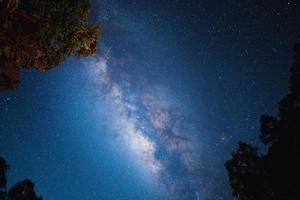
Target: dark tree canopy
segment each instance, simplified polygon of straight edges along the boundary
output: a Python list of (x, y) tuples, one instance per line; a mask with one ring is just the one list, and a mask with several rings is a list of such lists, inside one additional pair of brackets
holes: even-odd
[(266, 145), (267, 153), (263, 155), (258, 155), (256, 148), (246, 143), (240, 142), (237, 150), (232, 155), (232, 159), (225, 163), (229, 176), (230, 182), (234, 196), (241, 200), (296, 200), (300, 199), (300, 114), (300, 44), (296, 44), (294, 50), (294, 61), (291, 70), (289, 93), (286, 97), (281, 100), (279, 104), (279, 115), (276, 117), (266, 115), (262, 115), (261, 120), (261, 132), (259, 137), (262, 143)]
[(0, 200), (3, 200), (5, 198), (6, 190), (6, 186), (7, 180), (6, 175), (8, 168), (8, 166), (5, 160), (0, 156)]
[(90, 7), (90, 0), (0, 0), (0, 90), (13, 89), (17, 87), (20, 81), (19, 72), (23, 67), (24, 69), (34, 68), (40, 71), (45, 71), (54, 67), (64, 62), (68, 56), (86, 57), (95, 53), (96, 51), (97, 40), (100, 34), (100, 29), (98, 25), (88, 23), (88, 18)]
[(16, 183), (7, 193), (7, 182), (6, 173), (7, 175), (8, 166), (5, 160), (0, 155), (0, 200), (42, 200), (42, 197), (40, 197), (36, 196), (34, 189), (35, 184), (28, 179), (26, 179), (21, 182)]
[(0, 189), (5, 189), (7, 180), (6, 177), (6, 173), (8, 169), (8, 166), (5, 160), (0, 155)]
[(37, 197), (35, 192), (34, 189), (34, 183), (27, 179), (24, 180), (24, 181), (16, 183), (12, 188), (8, 191), (7, 200), (42, 200), (42, 197)]

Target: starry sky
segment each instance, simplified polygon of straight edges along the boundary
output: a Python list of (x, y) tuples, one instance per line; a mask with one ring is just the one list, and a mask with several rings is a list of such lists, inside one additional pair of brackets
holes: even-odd
[(0, 93), (0, 153), (11, 166), (8, 176), (10, 186), (25, 178), (29, 178), (36, 183), (36, 191), (47, 200), (184, 200), (233, 200), (224, 164), (236, 146), (236, 141), (243, 140), (258, 146), (259, 118), (262, 113), (276, 114), (277, 102), (287, 93), (289, 72), (293, 44), (300, 39), (300, 4), (295, 0), (270, 1), (204, 0), (142, 1), (130, 0), (92, 0), (91, 19), (101, 23), (103, 33), (97, 55), (86, 59), (71, 58), (63, 65), (44, 73), (28, 70), (21, 71), (22, 82), (18, 90)]

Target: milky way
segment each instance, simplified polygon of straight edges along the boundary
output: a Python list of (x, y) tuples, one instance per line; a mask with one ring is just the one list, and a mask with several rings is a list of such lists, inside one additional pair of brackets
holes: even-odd
[(224, 164), (240, 139), (255, 145), (258, 143), (259, 121), (261, 114), (276, 114), (279, 100), (286, 94), (288, 86), (289, 67), (294, 43), (300, 41), (299, 10), (300, 2), (295, 0), (281, 1), (268, 1), (152, 0), (93, 0), (91, 6), (91, 21), (98, 21), (102, 28), (102, 35), (99, 41), (98, 52), (94, 57), (81, 60), (71, 58), (62, 66), (41, 74), (35, 71), (27, 70), (21, 72), (22, 82), (18, 90), (0, 93), (0, 156), (4, 157), (10, 165), (8, 187), (25, 178), (30, 178), (36, 185), (37, 193), (50, 200), (82, 200), (183, 200), (233, 200), (226, 170)]
[(112, 57), (101, 58), (97, 59), (95, 58), (86, 64), (91, 66), (91, 73), (94, 80), (98, 85), (98, 87), (108, 104), (110, 112), (108, 114), (111, 120), (110, 122), (114, 129), (120, 144), (125, 145), (130, 155), (134, 156), (137, 162), (159, 181), (164, 184), (169, 196), (174, 199), (199, 199), (199, 184), (200, 172), (197, 160), (193, 154), (193, 145), (190, 140), (192, 136), (188, 133), (181, 115), (172, 109), (170, 105), (162, 100), (157, 92), (148, 91), (146, 94), (142, 92), (138, 94), (132, 93), (128, 87), (124, 87), (113, 80), (110, 74), (109, 64)]

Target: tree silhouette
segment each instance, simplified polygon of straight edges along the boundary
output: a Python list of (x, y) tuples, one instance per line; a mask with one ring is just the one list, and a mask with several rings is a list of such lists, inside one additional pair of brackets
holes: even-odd
[(34, 190), (34, 183), (29, 180), (30, 179), (25, 179), (24, 181), (16, 183), (7, 193), (6, 188), (7, 181), (6, 174), (9, 167), (4, 159), (0, 155), (0, 200), (42, 200), (42, 197), (37, 197), (36, 194)]
[(59, 65), (65, 61), (68, 56), (86, 57), (96, 52), (96, 48), (97, 40), (100, 34), (100, 27), (94, 23), (89, 26), (88, 19), (90, 4), (89, 0), (34, 0), (0, 0), (0, 90), (14, 89), (18, 86), (20, 81), (19, 72), (21, 68), (27, 69), (34, 68), (40, 71), (45, 71)]
[(16, 183), (12, 188), (8, 191), (7, 200), (42, 200), (42, 197), (37, 197), (34, 190), (34, 183), (27, 179), (24, 180), (24, 181)]
[(0, 200), (6, 199), (5, 198), (6, 192), (6, 185), (7, 181), (6, 174), (9, 167), (8, 166), (5, 160), (0, 156)]
[(240, 142), (236, 151), (232, 153), (232, 159), (227, 161), (225, 165), (227, 169), (232, 190), (234, 196), (241, 200), (293, 200), (300, 199), (300, 188), (299, 184), (300, 178), (300, 44), (296, 44), (294, 48), (294, 61), (291, 70), (289, 93), (286, 97), (281, 100), (279, 104), (279, 115), (276, 117), (265, 115), (261, 115), (261, 132), (259, 137), (262, 143), (267, 146), (267, 154), (258, 155), (257, 149), (246, 143)]

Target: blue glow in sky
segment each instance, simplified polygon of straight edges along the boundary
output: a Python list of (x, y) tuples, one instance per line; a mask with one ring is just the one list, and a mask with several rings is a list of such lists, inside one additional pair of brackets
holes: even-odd
[(274, 113), (278, 101), (287, 91), (290, 52), (300, 30), (298, 24), (299, 15), (297, 2), (292, 1), (273, 4), (270, 10), (271, 1), (123, 1), (92, 1), (92, 18), (101, 23), (103, 34), (99, 44), (100, 50), (94, 57), (80, 60), (72, 58), (66, 63), (46, 73), (31, 71), (22, 71), (22, 82), (18, 91), (0, 92), (0, 155), (3, 155), (11, 166), (9, 173), (9, 185), (28, 177), (36, 183), (37, 191), (46, 200), (136, 200), (199, 199), (203, 200), (232, 199), (224, 163), (228, 159), (238, 140), (244, 140), (257, 145), (256, 135), (259, 127), (259, 116), (264, 113)]

